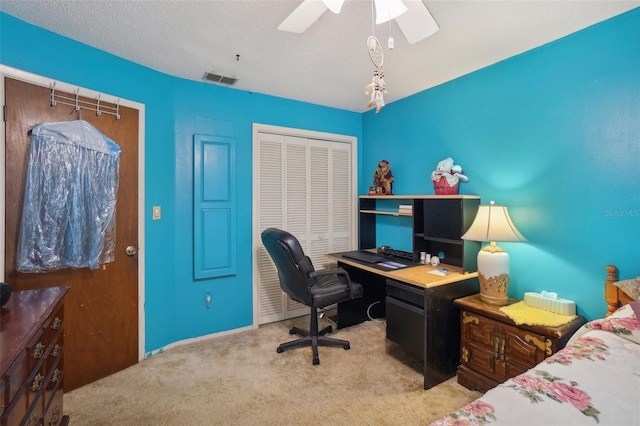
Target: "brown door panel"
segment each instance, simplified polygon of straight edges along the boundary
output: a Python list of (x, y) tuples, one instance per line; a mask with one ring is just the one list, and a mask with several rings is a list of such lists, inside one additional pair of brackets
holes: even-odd
[[(136, 363), (138, 358), (138, 255), (130, 256), (125, 255), (125, 247), (138, 244), (138, 184), (138, 113), (136, 109), (119, 106), (120, 119), (105, 113), (99, 116), (94, 111), (82, 110), (82, 117), (122, 147), (120, 162), (120, 176), (116, 212), (116, 236), (115, 261), (95, 270), (83, 269), (67, 269), (44, 273), (20, 273), (15, 270), (16, 254), (24, 192), (24, 183), (28, 158), (29, 130), (39, 123), (75, 120), (80, 118), (74, 107), (60, 104), (52, 108), (50, 99), (51, 89), (5, 77), (6, 133), (6, 165), (5, 188), (6, 207), (5, 236), (5, 281), (11, 285), (14, 291), (62, 285), (71, 286), (65, 300), (65, 390), (71, 390), (113, 373)], [(74, 99), (75, 94), (56, 92)], [(95, 103), (95, 99), (79, 97), (85, 101)]]

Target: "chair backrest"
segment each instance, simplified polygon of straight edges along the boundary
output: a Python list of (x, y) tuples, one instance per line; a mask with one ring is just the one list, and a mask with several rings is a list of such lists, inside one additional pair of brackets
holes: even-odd
[(309, 306), (311, 302), (309, 291), (311, 280), (308, 276), (308, 273), (314, 271), (313, 265), (304, 253), (299, 241), (291, 234), (283, 230), (272, 228), (268, 228), (262, 232), (261, 237), (266, 250), (270, 255), (277, 269), (282, 290), (292, 299)]

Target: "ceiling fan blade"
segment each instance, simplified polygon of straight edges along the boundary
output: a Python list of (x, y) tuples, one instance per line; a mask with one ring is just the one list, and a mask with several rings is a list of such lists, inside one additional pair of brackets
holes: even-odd
[(327, 7), (322, 0), (304, 0), (277, 28), (277, 30), (296, 33), (304, 33), (327, 9)]
[(376, 19), (375, 21), (376, 25), (387, 22), (401, 15), (406, 13), (408, 9), (401, 0), (374, 0), (375, 7), (376, 13)]
[(424, 4), (422, 0), (402, 0), (409, 11), (397, 17), (396, 21), (409, 43), (414, 44), (434, 34), (439, 30), (439, 26)]
[(345, 0), (323, 0), (323, 2), (333, 13), (338, 14), (339, 14), (343, 5)]

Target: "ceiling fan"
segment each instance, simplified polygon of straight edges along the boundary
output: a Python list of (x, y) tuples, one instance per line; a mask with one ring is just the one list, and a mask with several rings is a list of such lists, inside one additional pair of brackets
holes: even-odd
[[(410, 44), (414, 44), (433, 34), (439, 30), (439, 26), (421, 0), (373, 0), (376, 12), (376, 25), (395, 19), (400, 28)], [(345, 0), (303, 0), (301, 4), (278, 26), (277, 30), (296, 33), (303, 33), (328, 9), (337, 15), (340, 11)]]

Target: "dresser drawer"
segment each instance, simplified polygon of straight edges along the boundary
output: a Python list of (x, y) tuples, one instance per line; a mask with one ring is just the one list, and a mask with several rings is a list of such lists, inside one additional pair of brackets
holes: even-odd
[(42, 400), (42, 396), (39, 392), (35, 394), (35, 398), (30, 404), (22, 424), (20, 425), (29, 426), (37, 426), (41, 425), (41, 419), (44, 415), (44, 408)]
[(1, 418), (0, 424), (3, 426), (9, 426), (18, 425), (25, 415), (27, 411), (27, 399), (26, 390), (23, 385), (23, 387), (19, 388), (13, 399), (10, 404), (0, 418)]
[(467, 312), (463, 312), (461, 317), (462, 327), (462, 333), (468, 342), (485, 347), (489, 350), (494, 347), (496, 338), (499, 334), (500, 328), (500, 323), (484, 317)]
[(5, 403), (7, 404), (11, 402), (22, 388), (29, 374), (29, 363), (27, 357), (27, 352), (23, 351), (7, 371), (6, 376), (5, 387), (6, 396)]
[(62, 424), (63, 410), (63, 392), (62, 388), (57, 388), (50, 398), (47, 405), (45, 414), (44, 425), (50, 426), (54, 426)]

